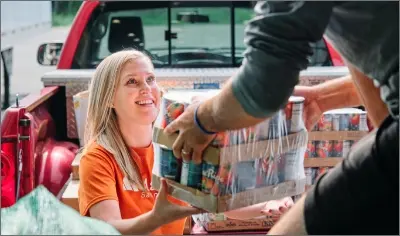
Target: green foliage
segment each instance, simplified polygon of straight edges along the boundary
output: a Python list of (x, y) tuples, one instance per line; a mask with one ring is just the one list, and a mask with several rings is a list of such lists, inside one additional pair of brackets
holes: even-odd
[(54, 14), (53, 12), (52, 17), (52, 26), (54, 27), (67, 26), (71, 25), (75, 16), (76, 15), (64, 15)]

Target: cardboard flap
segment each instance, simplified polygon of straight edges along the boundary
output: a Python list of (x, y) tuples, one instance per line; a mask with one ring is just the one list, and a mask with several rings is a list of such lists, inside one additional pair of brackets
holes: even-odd
[(333, 167), (340, 163), (345, 158), (341, 157), (330, 157), (326, 158), (305, 158), (304, 161), (304, 166), (305, 168), (314, 167)]
[[(168, 182), (169, 187), (168, 191), (170, 195), (176, 198), (191, 204), (192, 206), (200, 208), (211, 212), (215, 212), (217, 208), (217, 198), (210, 194), (206, 194), (200, 191), (178, 183), (167, 179), (167, 184)], [(159, 189), (161, 185), (161, 177), (154, 175), (152, 177), (152, 187), (155, 189)]]
[[(172, 146), (178, 135), (179, 134), (173, 134), (169, 136), (165, 135), (162, 128), (158, 127), (154, 127), (153, 130), (153, 142), (163, 145), (171, 149), (172, 149)], [(220, 150), (217, 148), (211, 147), (207, 147), (203, 154), (205, 162), (206, 161), (217, 165), (219, 162)]]
[[(209, 147), (206, 148), (203, 154), (203, 159), (208, 162), (217, 165), (227, 163), (235, 163), (241, 161), (247, 161), (278, 154), (285, 153), (291, 150), (301, 147), (305, 147), (307, 143), (307, 132), (303, 130), (297, 133), (285, 136), (275, 139), (260, 141), (244, 144), (235, 145), (221, 148)], [(173, 134), (169, 136), (165, 135), (162, 128), (158, 127), (153, 127), (153, 140), (154, 142), (165, 146), (171, 148), (178, 135), (179, 134)], [(218, 159), (222, 156), (221, 160)]]
[(346, 140), (359, 140), (368, 134), (368, 131), (314, 131), (308, 133), (308, 138), (310, 141), (317, 140), (317, 141), (324, 140), (328, 140), (326, 141), (333, 140), (337, 140), (341, 141)]
[[(303, 193), (305, 189), (305, 179), (299, 179), (301, 180), (283, 182), (279, 184), (265, 187), (252, 189), (244, 192), (237, 193), (233, 195), (219, 196), (218, 197), (211, 194), (206, 194), (200, 191), (170, 180), (166, 180), (169, 186), (169, 194), (174, 197), (191, 204), (191, 205), (205, 210), (214, 213), (224, 212), (271, 200), (280, 199), (284, 197), (297, 195)], [(160, 189), (161, 177), (154, 175), (152, 177), (152, 187), (156, 189)]]

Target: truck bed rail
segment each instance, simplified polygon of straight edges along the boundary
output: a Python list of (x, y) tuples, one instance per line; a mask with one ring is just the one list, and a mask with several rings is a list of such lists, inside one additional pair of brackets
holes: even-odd
[[(166, 90), (175, 89), (199, 89), (220, 88), (239, 68), (163, 68), (161, 69), (156, 69), (155, 72), (157, 79), (157, 83)], [(43, 74), (42, 81), (45, 87), (52, 86), (65, 86), (67, 107), (67, 134), (69, 138), (78, 138), (78, 134), (76, 126), (73, 100), (72, 99), (75, 94), (88, 89), (88, 84), (95, 70), (57, 70)], [(349, 72), (347, 67), (311, 67), (301, 72), (300, 77), (300, 84), (309, 86), (321, 83), (325, 81), (347, 75)]]

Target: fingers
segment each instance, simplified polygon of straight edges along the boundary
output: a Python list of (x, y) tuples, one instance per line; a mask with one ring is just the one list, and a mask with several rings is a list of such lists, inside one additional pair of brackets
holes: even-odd
[(172, 146), (173, 153), (176, 158), (180, 159), (182, 157), (182, 153), (184, 142), (184, 140), (182, 134), (179, 134)]
[(273, 216), (278, 216), (282, 214), (278, 211), (280, 210), (274, 209), (269, 209), (267, 210), (262, 210), (261, 213), (265, 215), (270, 217)]
[(167, 197), (168, 189), (168, 185), (166, 180), (165, 179), (161, 179), (161, 182), (159, 191), (157, 195), (157, 199), (162, 200), (162, 199), (166, 199)]
[(181, 151), (182, 156), (185, 161), (189, 162), (191, 159), (192, 153), (192, 149), (188, 147), (186, 146), (188, 145), (183, 144), (183, 149)]
[(198, 148), (193, 150), (192, 158), (194, 163), (196, 164), (200, 164), (202, 161), (202, 151), (204, 150), (202, 150)]
[(307, 97), (307, 94), (308, 96), (310, 92), (310, 88), (306, 86), (295, 86), (295, 88), (293, 92), (293, 96), (298, 96)]
[(177, 119), (168, 124), (168, 125), (165, 129), (164, 127), (164, 132), (166, 135), (170, 135), (178, 131), (179, 130), (178, 127), (180, 126), (179, 123), (179, 116)]
[(284, 206), (280, 206), (279, 209), (280, 214), (284, 214), (285, 213), (289, 210), (288, 207)]
[(266, 215), (267, 216), (280, 216), (288, 211), (294, 203), (291, 197), (285, 197), (285, 198), (278, 200), (276, 200), (268, 201), (263, 210), (261, 210), (261, 213)]
[(293, 200), (290, 196), (285, 202), (285, 206), (288, 208), (291, 208), (294, 204)]

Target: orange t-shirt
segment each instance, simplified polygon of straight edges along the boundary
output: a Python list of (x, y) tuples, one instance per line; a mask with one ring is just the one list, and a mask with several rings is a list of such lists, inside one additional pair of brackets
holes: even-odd
[[(87, 148), (81, 159), (79, 167), (80, 182), (79, 193), (78, 192), (80, 214), (84, 216), (89, 216), (89, 209), (95, 204), (105, 200), (118, 200), (122, 219), (133, 218), (149, 211), (153, 208), (157, 191), (151, 188), (151, 180), (154, 161), (154, 149), (153, 144), (146, 148), (131, 148), (131, 155), (138, 165), (145, 185), (150, 190), (151, 194), (139, 190), (125, 178), (112, 154), (99, 145), (95, 143)], [(185, 219), (181, 219), (162, 226), (151, 234), (183, 234)], [(188, 205), (178, 200), (170, 197), (170, 201), (180, 205)]]

